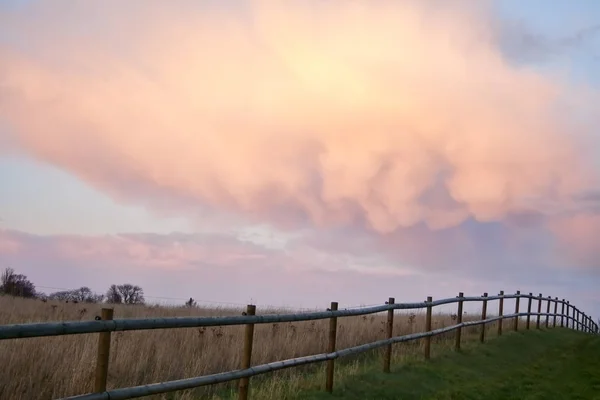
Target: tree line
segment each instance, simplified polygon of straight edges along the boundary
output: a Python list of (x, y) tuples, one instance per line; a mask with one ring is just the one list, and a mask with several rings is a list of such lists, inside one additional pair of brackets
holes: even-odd
[(77, 289), (59, 291), (48, 294), (42, 293), (37, 291), (34, 284), (28, 279), (26, 275), (18, 274), (11, 268), (6, 268), (0, 277), (0, 294), (29, 298), (38, 298), (44, 301), (51, 300), (56, 300), (77, 303), (100, 303), (104, 302), (114, 304), (125, 304), (130, 305), (141, 304), (145, 304), (144, 291), (140, 286), (128, 283), (120, 284), (112, 284), (105, 294), (98, 294), (94, 292), (88, 287), (81, 287)]

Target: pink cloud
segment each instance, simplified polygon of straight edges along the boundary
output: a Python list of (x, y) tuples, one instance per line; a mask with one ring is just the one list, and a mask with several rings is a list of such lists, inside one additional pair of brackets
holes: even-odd
[(600, 234), (600, 214), (597, 213), (591, 212), (580, 212), (572, 215), (568, 215), (551, 221), (550, 228), (558, 238), (557, 249), (564, 259), (572, 265), (587, 268), (597, 269), (600, 262), (600, 249), (598, 246), (597, 241)]
[[(384, 234), (423, 223), (433, 230), (456, 226), (468, 220), (499, 221), (523, 207), (549, 215), (570, 208), (572, 196), (595, 185), (596, 176), (579, 152), (588, 126), (579, 126), (558, 110), (574, 106), (588, 108), (579, 89), (550, 76), (511, 66), (501, 55), (487, 6), (465, 2), (453, 8), (427, 2), (400, 2), (377, 4), (297, 2), (274, 5), (256, 1), (236, 13), (217, 6), (201, 10), (174, 9), (153, 3), (131, 2), (115, 13), (105, 4), (78, 6), (65, 13), (63, 7), (36, 3), (0, 15), (1, 29), (16, 36), (26, 29), (30, 43), (0, 45), (0, 117), (9, 122), (21, 148), (34, 156), (63, 167), (122, 201), (142, 202), (183, 214), (198, 204), (290, 228), (300, 223), (321, 227), (362, 221), (368, 229)], [(93, 27), (82, 15), (95, 14)], [(584, 93), (585, 100), (597, 99), (597, 93)]]
[(174, 269), (185, 268), (194, 263), (205, 263), (217, 266), (228, 266), (249, 261), (259, 261), (274, 253), (263, 247), (247, 242), (242, 242), (231, 236), (211, 234), (182, 235), (128, 234), (97, 236), (59, 235), (46, 237), (6, 230), (0, 230), (0, 255), (21, 255), (34, 252), (40, 258), (44, 257), (66, 259), (83, 265), (88, 262), (122, 262), (142, 268), (161, 268)]
[[(129, 1), (116, 11), (104, 3), (71, 4), (34, 2), (15, 11), (0, 12), (0, 31), (17, 38), (27, 31), (27, 42), (0, 42), (0, 120), (10, 126), (12, 136), (5, 142), (32, 156), (61, 167), (119, 201), (147, 206), (157, 212), (193, 218), (202, 210), (215, 220), (258, 221), (297, 235), (281, 248), (268, 248), (225, 234), (168, 235), (128, 234), (105, 236), (36, 236), (0, 229), (0, 262), (15, 265), (48, 286), (97, 284), (100, 291), (117, 280), (140, 282), (151, 293), (177, 297), (182, 294), (241, 303), (261, 295), (267, 303), (306, 304), (309, 297), (324, 305), (329, 301), (370, 302), (401, 292), (405, 300), (471, 291), (517, 288), (556, 293), (568, 286), (587, 289), (588, 281), (572, 272), (600, 259), (592, 239), (600, 230), (597, 218), (576, 197), (599, 187), (591, 153), (599, 93), (569, 84), (568, 80), (512, 65), (500, 53), (495, 22), (484, 2), (440, 2), (418, 1), (364, 3), (304, 1), (278, 4), (250, 1), (234, 11), (228, 5), (167, 7), (160, 3)], [(212, 222), (199, 218), (208, 232)]]
[[(10, 266), (27, 275), (43, 290), (45, 286), (56, 287), (77, 287), (86, 285), (101, 293), (112, 283), (130, 281), (142, 285), (149, 296), (179, 297), (192, 295), (199, 299), (219, 301), (247, 302), (258, 299), (261, 305), (269, 304), (299, 306), (325, 305), (335, 297), (344, 301), (345, 305), (384, 299), (374, 288), (383, 277), (390, 281), (398, 279), (419, 279), (409, 271), (381, 266), (361, 265), (361, 260), (317, 249), (301, 253), (293, 249), (271, 249), (237, 239), (233, 236), (200, 234), (130, 234), (98, 236), (61, 235), (49, 236), (33, 235), (15, 231), (0, 230), (0, 243), (18, 243), (19, 251), (0, 249), (0, 266)], [(360, 288), (367, 281), (367, 287)]]
[[(0, 234), (0, 244), (9, 241), (19, 244), (19, 252), (0, 250), (0, 267), (10, 266), (25, 274), (43, 291), (49, 292), (59, 288), (73, 288), (85, 285), (98, 292), (103, 292), (113, 283), (133, 282), (142, 286), (150, 301), (166, 301), (157, 297), (174, 298), (169, 301), (181, 304), (191, 296), (199, 300), (240, 304), (257, 303), (262, 310), (266, 305), (325, 308), (331, 301), (339, 301), (341, 307), (381, 303), (391, 296), (403, 302), (420, 301), (430, 294), (436, 298), (451, 297), (460, 291), (475, 295), (485, 292), (493, 293), (500, 290), (545, 293), (568, 298), (578, 304), (589, 304), (589, 299), (597, 300), (595, 283), (567, 274), (548, 276), (533, 264), (527, 268), (506, 264), (504, 269), (468, 269), (461, 265), (450, 271), (432, 271), (426, 274), (402, 266), (398, 259), (393, 262), (377, 256), (378, 249), (364, 247), (360, 255), (353, 256), (328, 245), (318, 247), (308, 241), (299, 242), (282, 249), (272, 249), (239, 240), (232, 236), (197, 234), (127, 234), (111, 236), (41, 236), (4, 230)], [(586, 306), (586, 312), (600, 309), (598, 304)], [(346, 249), (357, 242), (348, 239)], [(177, 243), (178, 251), (172, 250)]]

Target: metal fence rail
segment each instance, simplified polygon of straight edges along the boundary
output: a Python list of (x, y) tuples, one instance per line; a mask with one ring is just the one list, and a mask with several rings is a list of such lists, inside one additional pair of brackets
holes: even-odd
[[(237, 380), (246, 381), (246, 390), (240, 390), (240, 399), (247, 399), (247, 379), (254, 376), (287, 368), (328, 361), (327, 390), (331, 391), (333, 383), (333, 360), (387, 346), (387, 355), (384, 359), (384, 371), (389, 372), (391, 345), (425, 338), (425, 357), (429, 358), (430, 337), (449, 332), (456, 331), (455, 349), (460, 349), (461, 328), (482, 325), (480, 340), (484, 341), (486, 324), (507, 319), (515, 319), (514, 330), (518, 330), (518, 319), (526, 316), (526, 329), (530, 329), (531, 317), (537, 317), (536, 328), (540, 330), (540, 317), (546, 317), (545, 326), (549, 328), (549, 318), (554, 317), (553, 326), (564, 326), (590, 333), (599, 334), (599, 327), (593, 320), (567, 301), (519, 293), (506, 295), (501, 292), (498, 296), (464, 297), (461, 292), (458, 297), (415, 303), (395, 303), (393, 297), (384, 305), (356, 309), (338, 310), (335, 301), (328, 311), (288, 314), (254, 315), (255, 305), (248, 306), (248, 315), (225, 317), (204, 317), (121, 319), (112, 320), (112, 309), (103, 309), (103, 321), (74, 321), (51, 323), (20, 324), (0, 326), (0, 340), (77, 334), (100, 333), (95, 386), (95, 393), (73, 396), (62, 400), (122, 400), (189, 389)], [(252, 347), (253, 325), (259, 324), (319, 320), (330, 319), (330, 352), (269, 363), (233, 371), (197, 377), (133, 387), (106, 390), (106, 382), (111, 331), (123, 331), (241, 325), (247, 326), (244, 353), (250, 358)], [(335, 350), (337, 318), (381, 313), (388, 310), (388, 338), (340, 350)], [(426, 325), (428, 331), (395, 337), (392, 333), (394, 310), (422, 309), (427, 308)], [(431, 311), (434, 306), (458, 303), (457, 325), (431, 330)], [(462, 308), (464, 302), (483, 302), (481, 320), (462, 322)], [(499, 299), (499, 315), (491, 318), (486, 317), (487, 302)], [(503, 315), (503, 303), (505, 299), (516, 299), (515, 313)], [(519, 302), (521, 298), (528, 299), (528, 312), (519, 312)], [(541, 313), (542, 301), (546, 301), (549, 312), (551, 303), (555, 304), (553, 313)], [(531, 312), (532, 300), (538, 301), (538, 312)], [(498, 334), (502, 335), (502, 322), (498, 328)], [(561, 303), (561, 313), (556, 311)]]

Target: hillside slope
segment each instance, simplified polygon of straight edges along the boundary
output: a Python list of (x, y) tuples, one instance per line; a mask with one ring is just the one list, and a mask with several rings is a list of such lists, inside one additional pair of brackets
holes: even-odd
[(364, 400), (404, 399), (439, 400), (500, 399), (504, 400), (549, 399), (600, 399), (600, 337), (564, 329), (557, 328), (552, 330), (510, 333), (483, 344), (468, 345), (459, 353), (453, 352), (425, 362), (416, 362), (394, 368), (390, 374), (380, 373), (378, 365), (366, 373), (335, 384), (333, 396), (324, 392), (301, 393), (297, 398), (301, 400), (338, 398)]

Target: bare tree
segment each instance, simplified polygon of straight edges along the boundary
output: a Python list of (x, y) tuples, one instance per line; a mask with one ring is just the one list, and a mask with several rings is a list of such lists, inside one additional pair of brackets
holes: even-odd
[(51, 293), (48, 297), (48, 299), (59, 300), (63, 300), (75, 302), (96, 303), (102, 302), (104, 298), (104, 295), (99, 295), (92, 292), (90, 288), (86, 287), (82, 287), (77, 289), (62, 291)]
[(139, 286), (127, 283), (128, 284), (116, 285), (112, 284), (108, 291), (106, 296), (109, 303), (126, 304), (144, 304), (145, 301), (144, 296), (143, 289)]
[(112, 284), (107, 292), (106, 297), (108, 303), (116, 304), (120, 304), (124, 301), (123, 300), (117, 287), (117, 285), (113, 284), (113, 286)]
[(27, 279), (27, 276), (20, 274), (16, 274), (13, 268), (6, 268), (0, 277), (0, 293), (15, 296), (30, 298), (36, 297), (35, 285)]

